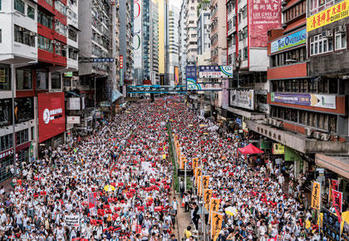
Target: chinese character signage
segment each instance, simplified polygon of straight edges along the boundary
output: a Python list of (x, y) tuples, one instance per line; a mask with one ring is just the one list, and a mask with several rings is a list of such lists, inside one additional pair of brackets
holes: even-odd
[(267, 47), (268, 37), (267, 32), (271, 29), (281, 28), (281, 0), (249, 0), (249, 22), (250, 26), (249, 30), (250, 46), (253, 47)]
[(315, 209), (320, 210), (321, 194), (321, 187), (320, 183), (316, 182), (313, 183), (313, 184), (311, 200), (311, 207)]
[(341, 223), (342, 204), (342, 196), (343, 196), (342, 192), (336, 191), (337, 190), (332, 190), (332, 206), (334, 207), (338, 218), (338, 222)]
[(233, 76), (233, 67), (231, 66), (220, 66), (216, 65), (218, 66), (199, 66), (199, 78), (232, 78)]
[(290, 104), (318, 107), (322, 108), (331, 109), (336, 109), (336, 96), (332, 95), (328, 95), (308, 94), (294, 94), (278, 93), (275, 92), (271, 93), (271, 102)]
[(281, 144), (277, 143), (274, 143), (273, 146), (272, 153), (275, 155), (280, 155), (285, 153), (285, 146)]
[(306, 39), (307, 35), (306, 33), (306, 29), (301, 29), (303, 30), (298, 31), (287, 36), (283, 37), (280, 39), (276, 40), (271, 43), (271, 53), (274, 53), (283, 50), (300, 45), (306, 43)]
[(186, 76), (187, 88), (190, 90), (197, 90), (201, 89), (201, 87), (197, 82), (197, 73), (196, 66), (186, 66)]
[(308, 18), (307, 19), (307, 32), (311, 31), (329, 24), (345, 18), (349, 16), (349, 4), (347, 0), (346, 0), (335, 5), (318, 13), (313, 15)]

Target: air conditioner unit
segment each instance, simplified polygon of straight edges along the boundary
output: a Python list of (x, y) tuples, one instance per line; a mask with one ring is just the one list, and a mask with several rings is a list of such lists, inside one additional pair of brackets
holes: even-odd
[(21, 33), (22, 31), (23, 33), (24, 29), (23, 27), (19, 27), (18, 29)]
[(38, 35), (34, 32), (30, 32), (30, 36), (35, 36)]
[(277, 127), (281, 127), (283, 123), (284, 122), (278, 121), (276, 125)]
[(321, 138), (321, 133), (319, 132), (314, 132), (313, 135), (314, 138), (319, 139)]
[(330, 135), (325, 133), (322, 133), (321, 136), (321, 140), (326, 141), (328, 141), (330, 139)]
[(310, 128), (305, 128), (305, 133), (307, 137), (311, 137), (312, 135), (312, 129)]
[(293, 63), (298, 61), (294, 59), (286, 59), (286, 63)]
[(271, 125), (276, 126), (277, 126), (278, 122), (278, 121), (273, 119), (272, 123), (274, 123)]
[(267, 121), (268, 124), (271, 125), (273, 124), (273, 119), (272, 118), (268, 118)]

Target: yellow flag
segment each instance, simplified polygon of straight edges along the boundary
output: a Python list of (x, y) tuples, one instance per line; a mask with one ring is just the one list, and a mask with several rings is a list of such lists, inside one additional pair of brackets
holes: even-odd
[(196, 171), (195, 175), (196, 173), (195, 179), (195, 185), (198, 186), (198, 180), (200, 179), (201, 175), (201, 168), (197, 168)]
[(222, 213), (214, 212), (212, 214), (211, 232), (211, 236), (214, 241), (216, 241), (217, 238), (220, 231), (222, 227), (223, 218), (223, 214)]
[(193, 162), (192, 167), (194, 170), (197, 166), (198, 168), (198, 158), (193, 158)]
[(209, 221), (211, 221), (211, 217), (213, 212), (217, 212), (219, 209), (220, 203), (220, 199), (215, 198), (211, 198), (210, 202), (210, 206), (209, 209), (210, 207), (209, 216)]
[(210, 200), (211, 199), (213, 190), (211, 189), (204, 189), (204, 204), (206, 209), (209, 210)]
[(203, 176), (203, 188), (206, 189), (208, 188), (210, 179), (210, 176)]
[(320, 210), (321, 193), (321, 184), (317, 182), (314, 182), (313, 184), (311, 200), (311, 207), (315, 209)]

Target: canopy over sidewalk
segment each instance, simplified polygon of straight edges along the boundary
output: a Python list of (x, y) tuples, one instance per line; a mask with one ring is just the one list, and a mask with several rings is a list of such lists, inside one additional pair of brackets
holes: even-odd
[(251, 144), (247, 145), (248, 146), (242, 148), (238, 148), (238, 151), (242, 154), (244, 155), (249, 154), (260, 154), (264, 153), (263, 151), (256, 147), (252, 144)]

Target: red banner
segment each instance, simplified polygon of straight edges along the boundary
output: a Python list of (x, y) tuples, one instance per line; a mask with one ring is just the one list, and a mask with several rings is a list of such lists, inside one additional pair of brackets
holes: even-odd
[(250, 27), (249, 32), (250, 44), (249, 42), (250, 47), (267, 47), (268, 37), (267, 33), (269, 29), (281, 28), (281, 0), (249, 0), (249, 21)]
[(59, 92), (55, 93), (38, 93), (38, 106), (39, 128), (39, 141), (40, 143), (57, 135), (65, 131), (65, 111), (64, 92)]
[(339, 223), (341, 223), (342, 204), (342, 192), (336, 191), (337, 190), (332, 190), (332, 204), (334, 208), (335, 208)]

